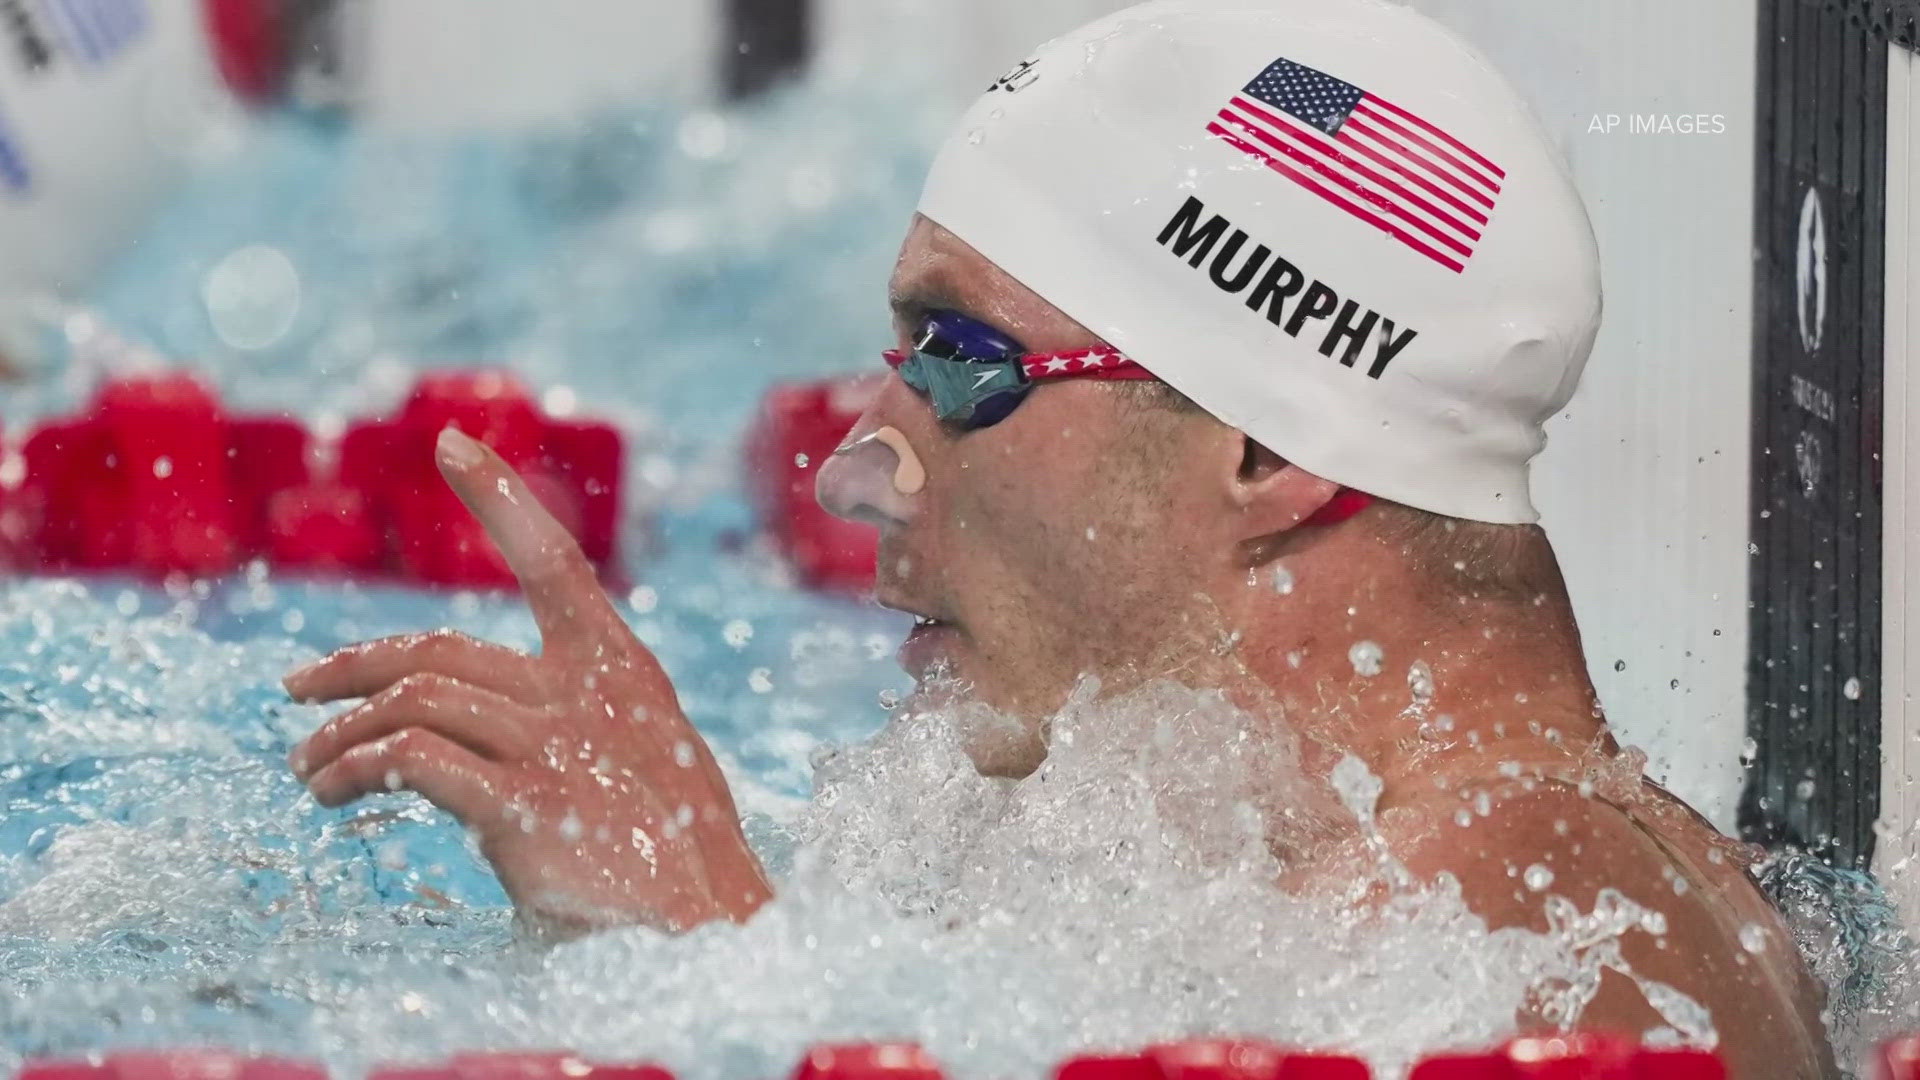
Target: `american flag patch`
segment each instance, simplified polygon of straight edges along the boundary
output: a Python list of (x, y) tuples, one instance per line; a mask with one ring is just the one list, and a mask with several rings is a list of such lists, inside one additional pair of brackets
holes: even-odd
[(1328, 74), (1283, 58), (1270, 65), (1219, 111), (1206, 130), (1314, 194), (1456, 273), (1465, 270), (1496, 207), (1506, 174), (1499, 166), (1448, 132), (1409, 111)]

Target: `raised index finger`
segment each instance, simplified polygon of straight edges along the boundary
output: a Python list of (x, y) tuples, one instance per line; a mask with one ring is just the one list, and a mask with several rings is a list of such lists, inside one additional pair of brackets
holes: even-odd
[(450, 426), (440, 433), (436, 446), (438, 463), (444, 478), (493, 539), (524, 590), (546, 647), (574, 646), (597, 641), (616, 628), (623, 636), (627, 631), (574, 537), (553, 517), (510, 466), (488, 447)]

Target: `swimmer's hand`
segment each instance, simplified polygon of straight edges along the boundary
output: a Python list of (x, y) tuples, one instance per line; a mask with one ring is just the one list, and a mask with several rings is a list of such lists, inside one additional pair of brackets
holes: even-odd
[(730, 792), (706, 744), (685, 717), (666, 672), (619, 616), (572, 537), (539, 503), (506, 463), (481, 444), (449, 428), (440, 438), (437, 455), (442, 474), (494, 539), (524, 589), (543, 638), (536, 657), (447, 631), (387, 639), (349, 647), (286, 677), (287, 692), (301, 701), (368, 700), (324, 725), (289, 755), (292, 768), (322, 805), (339, 806), (371, 793), (409, 788), (452, 814), (472, 830), (523, 919), (564, 933), (637, 922), (676, 932), (718, 919), (744, 920), (772, 895), (764, 873), (745, 840)]

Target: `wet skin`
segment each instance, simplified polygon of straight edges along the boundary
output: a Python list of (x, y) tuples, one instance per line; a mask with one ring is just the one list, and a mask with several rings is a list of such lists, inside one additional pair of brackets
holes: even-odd
[[(1322, 804), (1266, 806), (1291, 889), (1341, 891), (1368, 873), (1380, 844), (1421, 879), (1452, 873), (1470, 906), (1492, 925), (1546, 929), (1543, 897), (1557, 893), (1588, 911), (1605, 887), (1662, 913), (1666, 932), (1628, 934), (1622, 953), (1635, 972), (1689, 994), (1709, 1009), (1737, 1077), (1831, 1076), (1815, 985), (1744, 866), (1749, 855), (1622, 763), (1601, 719), (1563, 589), (1523, 599), (1460, 594), (1435, 582), (1363, 516), (1329, 529), (1301, 526), (1338, 490), (1203, 414), (1143, 406), (1112, 384), (1081, 379), (1041, 385), (1005, 423), (973, 433), (945, 427), (899, 378), (890, 376), (848, 441), (892, 427), (909, 442), (926, 478), (911, 494), (892, 483), (898, 458), (875, 440), (822, 465), (822, 504), (882, 530), (877, 592), (883, 602), (925, 618), (901, 652), (921, 680), (920, 705), (963, 692), (1014, 721), (978, 734), (968, 749), (982, 772), (1019, 777), (1046, 756), (1046, 721), (1084, 673), (1116, 692), (1157, 676), (1223, 690), (1284, 738), (1299, 737), (1308, 771), (1323, 775), (1345, 754), (1357, 755), (1383, 782), (1377, 846), (1339, 813), (1329, 789)], [(537, 658), (446, 633), (356, 645), (287, 678), (300, 700), (368, 699), (294, 750), (293, 767), (329, 806), (397, 786), (417, 790), (473, 828), (518, 908), (571, 929), (638, 921), (671, 929), (748, 916), (772, 894), (741, 834), (728, 789), (656, 661), (623, 624), (572, 542), (492, 453), (455, 434), (442, 441), (440, 467), (524, 581), (544, 642)], [(1043, 352), (1095, 347), (1094, 336), (932, 222), (915, 220), (892, 283), (900, 334), (927, 306), (958, 309)], [(1637, 1034), (1665, 1023), (1629, 979), (1609, 973), (1580, 1025)], [(1347, 650), (1366, 638), (1388, 657), (1380, 676), (1357, 673)], [(1431, 669), (1432, 699), (1410, 704), (1406, 671), (1415, 658)], [(1765, 947), (1750, 954), (1738, 939), (1746, 926), (1761, 926)], [(1551, 887), (1536, 892), (1524, 872), (1537, 864), (1553, 874)], [(1284, 594), (1270, 583), (1282, 565), (1297, 584)], [(1549, 1018), (1524, 1013), (1523, 1028), (1546, 1028)]]

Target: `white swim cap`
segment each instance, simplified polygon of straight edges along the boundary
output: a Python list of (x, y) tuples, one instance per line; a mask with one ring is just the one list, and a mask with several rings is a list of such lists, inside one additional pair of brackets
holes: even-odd
[(1545, 444), (1542, 424), (1570, 399), (1596, 334), (1601, 308), (1597, 253), (1590, 225), (1568, 174), (1520, 97), (1475, 51), (1422, 14), (1386, 0), (1152, 0), (1058, 38), (1000, 80), (970, 111), (933, 166), (920, 209), (1038, 294), (1220, 418), (1301, 467), (1351, 488), (1448, 516), (1500, 523), (1535, 522), (1527, 465)]

